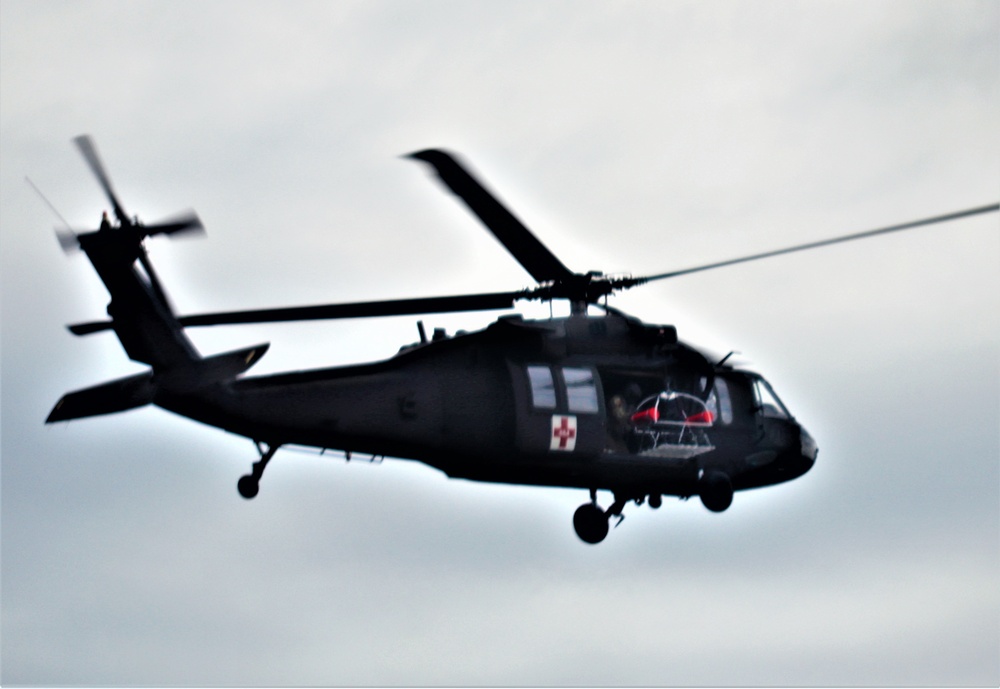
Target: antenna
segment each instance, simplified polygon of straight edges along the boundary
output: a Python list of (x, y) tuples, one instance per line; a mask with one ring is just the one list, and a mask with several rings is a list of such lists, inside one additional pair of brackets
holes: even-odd
[(724, 365), (727, 360), (734, 355), (738, 355), (742, 353), (734, 350), (735, 351), (731, 351), (718, 362), (715, 366), (720, 366)]
[(64, 252), (69, 253), (78, 247), (78, 241), (75, 233), (65, 219), (45, 196), (37, 186), (26, 175), (25, 180), (37, 194), (41, 199), (63, 224), (66, 229), (56, 228), (55, 232), (58, 241)]
[(49, 200), (45, 196), (37, 186), (26, 175), (25, 180), (38, 195), (42, 200), (64, 225), (66, 229), (71, 231), (70, 225)]

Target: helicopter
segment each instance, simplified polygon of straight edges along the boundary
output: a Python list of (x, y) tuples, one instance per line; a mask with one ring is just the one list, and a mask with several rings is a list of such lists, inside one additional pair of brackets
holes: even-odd
[[(56, 232), (64, 250), (83, 250), (109, 292), (108, 319), (67, 326), (75, 336), (113, 330), (129, 359), (149, 366), (147, 371), (65, 394), (47, 416), (46, 424), (154, 406), (252, 440), (259, 457), (237, 482), (238, 493), (248, 501), (258, 494), (264, 470), (280, 448), (297, 446), (342, 453), (415, 460), (455, 478), (510, 484), (565, 487), (589, 491), (589, 499), (576, 509), (572, 521), (577, 536), (589, 545), (603, 541), (629, 502), (658, 509), (666, 495), (686, 499), (697, 495), (707, 510), (723, 513), (732, 503), (735, 492), (783, 483), (805, 475), (817, 460), (818, 446), (761, 374), (729, 364), (730, 354), (717, 361), (678, 338), (675, 326), (646, 323), (607, 304), (612, 294), (655, 281), (1000, 210), (996, 204), (670, 272), (638, 276), (572, 272), (452, 154), (440, 149), (425, 149), (407, 156), (430, 167), (442, 184), (456, 195), (536, 281), (536, 286), (515, 291), (181, 315), (176, 315), (146, 252), (143, 241), (150, 236), (205, 233), (193, 210), (149, 226), (124, 211), (90, 136), (73, 139), (112, 206), (114, 220), (105, 213), (98, 230)], [(418, 320), (419, 342), (402, 346), (392, 358), (376, 362), (257, 376), (243, 375), (268, 351), (268, 343), (203, 357), (184, 332), (187, 327), (502, 310), (526, 300), (570, 302), (569, 316), (530, 321), (519, 314), (503, 315), (482, 330), (448, 335), (438, 328), (430, 338)], [(612, 504), (600, 507), (597, 491), (610, 491)]]

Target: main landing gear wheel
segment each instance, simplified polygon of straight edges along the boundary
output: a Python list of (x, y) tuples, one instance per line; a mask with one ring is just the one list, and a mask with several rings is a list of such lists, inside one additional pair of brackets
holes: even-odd
[(732, 504), (734, 492), (731, 481), (725, 473), (718, 471), (709, 471), (698, 480), (700, 498), (704, 506), (712, 512), (723, 512)]
[(256, 442), (257, 449), (261, 456), (260, 460), (254, 463), (252, 467), (251, 473), (243, 476), (238, 480), (237, 487), (239, 494), (244, 498), (248, 500), (253, 498), (258, 494), (260, 486), (260, 480), (266, 466), (280, 446), (280, 444), (270, 445), (265, 452), (261, 443)]
[(594, 503), (585, 503), (578, 508), (574, 514), (573, 521), (575, 530), (580, 539), (591, 544), (596, 544), (602, 541), (607, 535), (609, 531), (608, 515)]

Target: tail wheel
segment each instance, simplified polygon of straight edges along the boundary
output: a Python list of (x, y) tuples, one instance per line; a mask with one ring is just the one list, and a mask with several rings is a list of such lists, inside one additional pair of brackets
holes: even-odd
[(261, 456), (261, 459), (254, 463), (252, 467), (251, 473), (243, 476), (238, 480), (237, 487), (239, 494), (244, 498), (249, 500), (253, 498), (258, 494), (260, 486), (260, 480), (267, 465), (279, 448), (281, 443), (272, 444), (268, 446), (261, 443), (262, 442), (255, 441), (257, 449)]
[(581, 540), (591, 544), (599, 543), (606, 537), (609, 531), (608, 517), (602, 509), (593, 503), (585, 503), (578, 508), (574, 514), (573, 521), (575, 531)]

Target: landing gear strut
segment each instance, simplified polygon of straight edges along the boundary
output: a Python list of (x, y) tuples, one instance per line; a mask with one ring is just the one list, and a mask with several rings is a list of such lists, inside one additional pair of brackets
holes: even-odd
[[(648, 504), (651, 509), (659, 509), (663, 503), (662, 486), (630, 486), (614, 491), (614, 502), (605, 510), (597, 504), (597, 489), (590, 488), (590, 501), (578, 507), (573, 516), (574, 529), (581, 540), (590, 544), (598, 544), (606, 538), (610, 529), (610, 519), (617, 518), (615, 528), (624, 520), (623, 510), (629, 501), (634, 501), (637, 505)], [(713, 469), (701, 472), (696, 485), (696, 491), (705, 507), (714, 512), (723, 512), (732, 504), (734, 492), (732, 481), (727, 474), (719, 470)], [(690, 495), (679, 494), (680, 498), (686, 500)]]
[(262, 443), (256, 442), (257, 449), (261, 456), (260, 460), (254, 463), (250, 474), (245, 475), (240, 478), (237, 484), (237, 488), (240, 495), (244, 498), (249, 500), (255, 497), (259, 491), (259, 483), (265, 468), (280, 446), (280, 444), (269, 445), (265, 452)]

